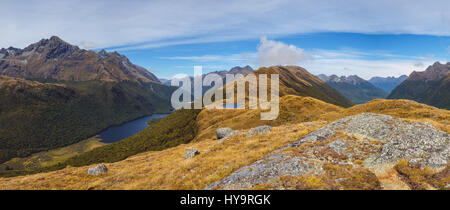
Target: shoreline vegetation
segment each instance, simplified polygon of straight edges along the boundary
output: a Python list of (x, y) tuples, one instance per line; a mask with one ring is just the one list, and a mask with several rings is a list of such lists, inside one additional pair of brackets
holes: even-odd
[(117, 142), (104, 145), (82, 153), (77, 154), (63, 161), (50, 166), (27, 170), (6, 170), (0, 171), (0, 177), (7, 177), (24, 175), (59, 170), (71, 166), (75, 167), (88, 165), (96, 163), (109, 162), (114, 162), (119, 161), (136, 154), (147, 151), (157, 151), (176, 146), (180, 144), (188, 143), (193, 140), (197, 132), (196, 117), (201, 110), (185, 110), (181, 109), (173, 112), (167, 116), (151, 124), (145, 129), (139, 133)]
[[(51, 166), (56, 165), (63, 162), (67, 159), (85, 152), (87, 152), (99, 147), (107, 145), (112, 143), (101, 142), (104, 140), (99, 137), (101, 133), (113, 127), (117, 126), (121, 126), (139, 119), (159, 114), (170, 114), (170, 112), (167, 113), (163, 112), (159, 112), (148, 115), (143, 116), (118, 124), (111, 125), (107, 128), (102, 130), (96, 134), (86, 139), (76, 143), (58, 148), (40, 152), (32, 154), (26, 157), (16, 157), (9, 160), (5, 162), (0, 164), (0, 171), (11, 170), (35, 170), (43, 167), (47, 167)], [(157, 118), (147, 121), (147, 127), (151, 125), (150, 121), (155, 122), (162, 118)]]

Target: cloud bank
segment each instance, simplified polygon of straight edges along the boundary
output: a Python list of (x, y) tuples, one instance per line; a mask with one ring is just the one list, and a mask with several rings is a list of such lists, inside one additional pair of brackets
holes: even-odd
[(385, 33), (397, 34), (402, 33), (450, 36), (450, 0), (417, 0), (413, 2), (404, 0), (393, 1), (389, 0), (349, 0), (344, 2), (332, 0), (317, 1), (297, 0), (232, 0), (228, 1), (210, 0), (155, 0), (151, 1), (135, 0), (124, 1), (114, 0), (100, 0), (96, 1), (82, 0), (63, 1), (59, 0), (2, 0), (0, 8), (0, 24), (2, 28), (0, 35), (0, 47), (12, 46), (23, 47), (42, 38), (57, 35), (69, 42), (89, 48), (104, 48), (139, 49), (181, 44), (256, 39), (264, 35), (272, 37), (283, 36), (301, 33), (324, 32)]
[(256, 65), (261, 66), (285, 65), (295, 65), (307, 59), (307, 55), (304, 50), (293, 45), (288, 45), (284, 43), (272, 40), (268, 40), (265, 36), (260, 41), (258, 48), (257, 56)]

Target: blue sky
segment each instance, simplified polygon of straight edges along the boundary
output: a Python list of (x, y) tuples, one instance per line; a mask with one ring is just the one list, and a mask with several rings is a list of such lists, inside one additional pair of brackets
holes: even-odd
[[(303, 50), (306, 58), (300, 58), (298, 63), (291, 63), (297, 65), (304, 66), (313, 73), (317, 74), (322, 73), (344, 75), (357, 74), (367, 78), (378, 75), (385, 76), (398, 76), (404, 74), (408, 74), (414, 70), (421, 71), (436, 61), (446, 62), (450, 56), (448, 46), (450, 46), (450, 37), (446, 36), (414, 35), (404, 35), (345, 33), (311, 33), (286, 36), (272, 39), (277, 42), (298, 47)], [(169, 78), (176, 73), (192, 74), (193, 65), (202, 65), (205, 72), (209, 71), (230, 69), (235, 66), (249, 65), (255, 68), (262, 66), (257, 62), (258, 48), (261, 44), (259, 39), (249, 39), (249, 40), (178, 45), (158, 47), (149, 49), (111, 49), (127, 55), (134, 62), (149, 69), (157, 75), (164, 78)], [(354, 67), (358, 64), (370, 66)], [(376, 69), (378, 67), (387, 69)]]
[(206, 71), (229, 69), (237, 65), (249, 65), (255, 67), (283, 64), (299, 65), (316, 74), (321, 73), (343, 75), (357, 74), (367, 79), (373, 76), (397, 76), (409, 73), (414, 70), (423, 70), (435, 61), (448, 62), (450, 55), (450, 0), (417, 0), (413, 1), (401, 0), (348, 0), (344, 1), (330, 0), (315, 1), (307, 0), (167, 0), (131, 0), (127, 1), (113, 0), (2, 0), (0, 9), (2, 30), (0, 34), (0, 47), (24, 47), (41, 39), (55, 35), (82, 48), (96, 50), (105, 48), (109, 51), (116, 50), (130, 58), (132, 62), (147, 68), (159, 77), (168, 78), (178, 73), (192, 74), (194, 65), (202, 65)]

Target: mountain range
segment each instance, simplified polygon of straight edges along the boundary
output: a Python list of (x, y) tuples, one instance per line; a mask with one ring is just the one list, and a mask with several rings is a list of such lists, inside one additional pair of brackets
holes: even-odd
[(321, 74), (317, 76), (327, 83), (327, 84), (336, 89), (355, 104), (361, 104), (369, 101), (373, 99), (381, 98), (385, 98), (388, 94), (388, 93), (381, 89), (376, 87), (369, 82), (361, 78), (356, 75), (344, 76), (339, 77), (335, 75), (328, 76)]
[(403, 75), (399, 77), (391, 77), (393, 76), (387, 77), (373, 77), (367, 81), (377, 87), (383, 90), (388, 93), (389, 93), (396, 87), (406, 79), (409, 76)]
[(423, 103), (441, 108), (450, 109), (450, 61), (446, 64), (442, 64), (436, 61), (434, 64), (428, 67), (425, 71), (419, 72), (415, 71), (410, 74), (407, 79), (406, 79), (391, 92), (388, 98), (395, 99), (408, 99), (417, 101)]
[[(249, 66), (248, 65), (243, 67), (238, 66), (234, 67), (229, 70), (214, 71), (202, 75), (202, 79), (203, 79), (208, 75), (215, 74), (219, 75), (222, 79), (223, 80), (223, 84), (225, 84), (228, 82), (232, 82), (226, 80), (226, 74), (233, 74), (233, 75), (237, 74), (241, 74), (244, 76), (252, 72), (254, 70)], [(191, 94), (195, 93), (194, 92), (194, 78), (193, 76), (189, 76), (189, 77), (191, 84)], [(172, 81), (169, 79), (160, 79), (161, 83), (170, 86)], [(214, 87), (212, 86), (202, 86), (202, 94)]]

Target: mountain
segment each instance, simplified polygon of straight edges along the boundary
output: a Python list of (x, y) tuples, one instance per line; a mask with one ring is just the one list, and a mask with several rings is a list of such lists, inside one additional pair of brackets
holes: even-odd
[(208, 73), (208, 74), (215, 73), (219, 75), (223, 78), (225, 78), (225, 75), (228, 74), (239, 74), (246, 75), (252, 72), (254, 70), (248, 65), (243, 67), (237, 66), (232, 68), (228, 71), (217, 71)]
[[(246, 75), (252, 72), (254, 70), (249, 66), (248, 65), (243, 67), (238, 66), (234, 67), (229, 70), (225, 70), (210, 72), (202, 75), (202, 79), (203, 78), (208, 75), (213, 74), (218, 74), (224, 81), (224, 85), (226, 82), (225, 80), (226, 74), (239, 74)], [(171, 84), (171, 80), (169, 79), (160, 79), (160, 82), (166, 85), (170, 85)], [(193, 84), (194, 78), (195, 77), (190, 76), (191, 84)]]
[(97, 52), (85, 50), (69, 44), (54, 35), (49, 39), (43, 39), (23, 49), (19, 49), (11, 47), (7, 49), (0, 49), (0, 75), (28, 79), (40, 79), (67, 81), (85, 81), (94, 80), (112, 82), (126, 81), (139, 82), (159, 82), (157, 77), (145, 69), (130, 62), (126, 57), (115, 52), (109, 53), (103, 50)]
[(367, 81), (361, 78), (356, 75), (351, 75), (347, 77), (343, 76), (339, 77), (335, 75), (327, 76), (322, 74), (317, 76), (327, 83), (327, 84), (336, 89), (355, 104), (361, 104), (377, 98), (384, 98), (389, 94), (381, 89), (376, 87)]
[(0, 51), (0, 81), (0, 163), (15, 157), (24, 157), (36, 152), (42, 151), (64, 146), (78, 142), (94, 135), (110, 126), (120, 124), (153, 113), (166, 113), (170, 111), (170, 96), (175, 89), (161, 84), (155, 76), (143, 68), (129, 62), (127, 58), (116, 53), (97, 52), (82, 50), (63, 41), (56, 37), (44, 39), (23, 49), (12, 48), (4, 49)]
[(270, 67), (262, 67), (252, 73), (257, 75), (262, 74), (267, 74), (269, 79), (271, 74), (279, 74), (280, 84), (279, 91), (280, 89), (279, 96), (289, 95), (306, 96), (315, 98), (323, 101), (329, 103), (339, 106), (346, 107), (352, 106), (354, 104), (335, 89), (327, 84), (323, 81), (317, 77), (310, 73), (306, 69), (296, 66), (274, 66)]
[(395, 88), (388, 97), (392, 99), (408, 99), (417, 101), (423, 103), (441, 108), (450, 109), (450, 61), (446, 64), (442, 64), (436, 61), (434, 64), (428, 67), (425, 71), (419, 72), (415, 71), (411, 73), (407, 79), (403, 81), (400, 85)]
[[(246, 75), (254, 71), (253, 70), (249, 65), (242, 67), (238, 66), (234, 67), (229, 70), (225, 70), (210, 72), (202, 75), (202, 78), (204, 78), (208, 75), (215, 74), (219, 75), (222, 79), (224, 84), (225, 84), (232, 81), (226, 81), (226, 74), (234, 74), (232, 75), (239, 74)], [(159, 79), (162, 84), (170, 86), (171, 84), (171, 80), (167, 79)], [(189, 78), (191, 82), (191, 94), (194, 94), (194, 77), (190, 76)], [(203, 94), (207, 91), (213, 87), (211, 86), (203, 86), (202, 89), (202, 94)], [(221, 87), (216, 87), (219, 88)]]
[(371, 79), (367, 80), (376, 87), (377, 87), (384, 90), (385, 92), (389, 93), (396, 87), (405, 80), (408, 76), (404, 75), (403, 75), (399, 77), (372, 77)]

